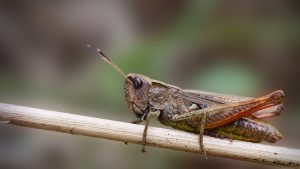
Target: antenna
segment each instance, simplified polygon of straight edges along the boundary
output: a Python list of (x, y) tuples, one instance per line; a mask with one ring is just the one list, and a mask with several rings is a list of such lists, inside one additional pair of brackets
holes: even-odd
[[(96, 50), (98, 55), (106, 62), (110, 65), (116, 70), (126, 79), (127, 79), (127, 77), (120, 68), (119, 68), (103, 53), (98, 47)], [(89, 44), (86, 45), (86, 46), (91, 49), (93, 49), (93, 47)]]

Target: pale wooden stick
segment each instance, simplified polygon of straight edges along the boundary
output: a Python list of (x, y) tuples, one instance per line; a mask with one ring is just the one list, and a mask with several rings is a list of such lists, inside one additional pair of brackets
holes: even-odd
[[(83, 135), (87, 136), (140, 144), (141, 143), (144, 127), (143, 125), (139, 125), (115, 121), (96, 118), (45, 110), (8, 104), (0, 103), (0, 120), (9, 124), (33, 128), (62, 132), (77, 135)], [(238, 141), (231, 141), (205, 136), (204, 139), (204, 143), (207, 153), (210, 155), (235, 159), (271, 165), (299, 168), (300, 164), (300, 150), (283, 147), (274, 146)], [(152, 146), (195, 153), (199, 153), (199, 148), (198, 135), (180, 131), (153, 127), (149, 127), (147, 138), (147, 145)], [(200, 156), (198, 160), (204, 160)]]

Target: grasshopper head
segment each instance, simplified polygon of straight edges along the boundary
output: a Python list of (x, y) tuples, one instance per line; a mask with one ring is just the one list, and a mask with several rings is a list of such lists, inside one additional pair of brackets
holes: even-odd
[[(123, 71), (110, 60), (98, 47), (96, 51), (99, 56), (106, 62), (110, 65), (117, 71), (118, 71), (121, 76), (125, 78), (125, 96), (131, 110), (135, 112), (138, 118), (142, 119), (140, 120), (145, 120), (147, 115), (149, 111), (148, 104), (149, 94), (149, 90), (151, 86), (151, 79), (145, 76), (137, 74), (131, 73), (126, 76)], [(86, 44), (88, 48), (93, 49), (93, 48), (90, 44)]]
[(126, 79), (125, 82), (125, 88), (124, 86), (126, 100), (127, 100), (129, 107), (132, 111), (134, 111), (138, 118), (142, 120), (144, 120), (149, 110), (148, 108), (149, 94), (149, 90), (151, 86), (151, 79), (145, 76), (133, 73), (129, 73), (131, 74), (128, 74)]

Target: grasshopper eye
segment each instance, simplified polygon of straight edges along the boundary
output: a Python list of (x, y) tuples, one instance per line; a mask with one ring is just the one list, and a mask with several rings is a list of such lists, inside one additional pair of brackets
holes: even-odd
[(140, 78), (136, 77), (130, 77), (132, 76), (128, 77), (128, 79), (132, 82), (135, 89), (139, 89), (143, 86), (143, 82)]
[(143, 81), (139, 78), (136, 77), (134, 81), (134, 86), (136, 89), (140, 89), (143, 85)]

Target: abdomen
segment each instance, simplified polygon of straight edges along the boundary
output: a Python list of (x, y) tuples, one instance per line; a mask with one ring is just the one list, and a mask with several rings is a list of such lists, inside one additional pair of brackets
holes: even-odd
[[(244, 117), (234, 122), (210, 129), (205, 129), (205, 134), (214, 137), (228, 139), (245, 141), (250, 142), (259, 142), (264, 141), (274, 143), (281, 139), (282, 137), (281, 133), (273, 126), (271, 124), (261, 121), (248, 118)], [(176, 122), (168, 120), (167, 113), (161, 113), (161, 116), (158, 118), (160, 122), (171, 127), (188, 132), (199, 134), (199, 127), (192, 125), (193, 123), (189, 119)]]
[(206, 129), (204, 134), (215, 137), (222, 138), (252, 142), (259, 142), (264, 141), (272, 143), (274, 143), (281, 139), (282, 137), (281, 133), (273, 126), (272, 125), (265, 122), (252, 119), (248, 118), (242, 118), (236, 121), (216, 128), (210, 129)]

